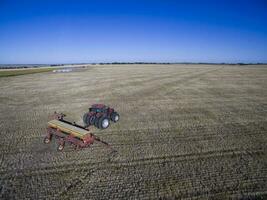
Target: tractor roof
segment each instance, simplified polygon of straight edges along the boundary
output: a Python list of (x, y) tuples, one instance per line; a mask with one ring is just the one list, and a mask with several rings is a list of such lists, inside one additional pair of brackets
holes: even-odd
[(93, 108), (106, 108), (107, 106), (103, 104), (94, 104), (90, 107)]

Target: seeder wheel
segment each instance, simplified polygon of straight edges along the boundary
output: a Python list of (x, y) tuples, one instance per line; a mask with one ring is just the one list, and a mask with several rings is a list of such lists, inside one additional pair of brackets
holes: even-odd
[(80, 150), (81, 149), (79, 145), (75, 145), (75, 150)]
[(60, 144), (59, 144), (57, 148), (58, 151), (62, 151), (64, 149), (64, 145)]
[(50, 143), (51, 140), (49, 138), (45, 137), (44, 140), (45, 145), (46, 144)]
[(59, 138), (58, 141), (58, 145), (57, 149), (58, 151), (62, 151), (64, 148), (65, 142), (63, 138)]

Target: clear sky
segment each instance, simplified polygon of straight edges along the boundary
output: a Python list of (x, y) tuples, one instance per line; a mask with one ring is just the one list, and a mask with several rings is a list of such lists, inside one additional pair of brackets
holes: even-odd
[(34, 0), (30, 1), (0, 0), (0, 64), (54, 63), (101, 62), (111, 62), (115, 61), (130, 62), (141, 61), (150, 62), (267, 62), (267, 0), (204, 1), (144, 0), (63, 0)]

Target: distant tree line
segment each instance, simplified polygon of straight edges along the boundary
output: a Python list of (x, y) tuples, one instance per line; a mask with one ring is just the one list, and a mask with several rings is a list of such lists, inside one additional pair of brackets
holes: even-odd
[(267, 63), (223, 63), (225, 62), (220, 63), (216, 63), (202, 62), (103, 62), (99, 63), (90, 63), (94, 65), (96, 64), (105, 65), (117, 65), (134, 64), (191, 64), (189, 65), (193, 64), (197, 65), (201, 64), (210, 65), (266, 65)]
[(39, 64), (35, 65), (21, 65), (15, 64), (17, 65), (13, 64), (15, 65), (11, 64), (7, 64), (9, 65), (2, 64), (1, 66), (0, 64), (0, 69), (21, 69), (34, 68), (38, 68), (43, 66), (47, 66), (45, 65), (37, 65)]
[(267, 65), (267, 63), (241, 63), (243, 62), (235, 63), (223, 63), (225, 62), (220, 63), (216, 63), (200, 62), (101, 62), (99, 63), (74, 63), (66, 64), (68, 63), (62, 64), (52, 64), (48, 65), (44, 64), (6, 64), (0, 64), (0, 69), (8, 69), (35, 68), (47, 66), (53, 67), (69, 65), (89, 65), (87, 64), (96, 65), (96, 64), (103, 65), (122, 65), (141, 64), (155, 64), (153, 65), (160, 64), (165, 64), (169, 65), (174, 64), (183, 64), (188, 65), (186, 64), (195, 65), (200, 65), (198, 64), (207, 65), (241, 65), (239, 66), (246, 65)]
[(59, 66), (64, 66), (66, 64), (51, 64), (50, 66), (52, 67)]
[[(104, 65), (118, 65), (133, 64), (172, 64), (168, 62), (111, 62), (101, 63), (103, 62), (97, 64)], [(96, 64), (98, 63), (93, 63)]]

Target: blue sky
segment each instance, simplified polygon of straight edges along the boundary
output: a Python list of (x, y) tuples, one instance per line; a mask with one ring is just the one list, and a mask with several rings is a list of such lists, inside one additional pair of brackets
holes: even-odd
[(267, 62), (267, 1), (263, 0), (247, 1), (211, 1), (137, 0), (112, 0), (108, 1), (62, 0), (28, 1), (0, 0), (0, 64), (54, 63), (101, 62), (111, 62), (115, 61), (130, 62), (140, 61), (149, 62)]

